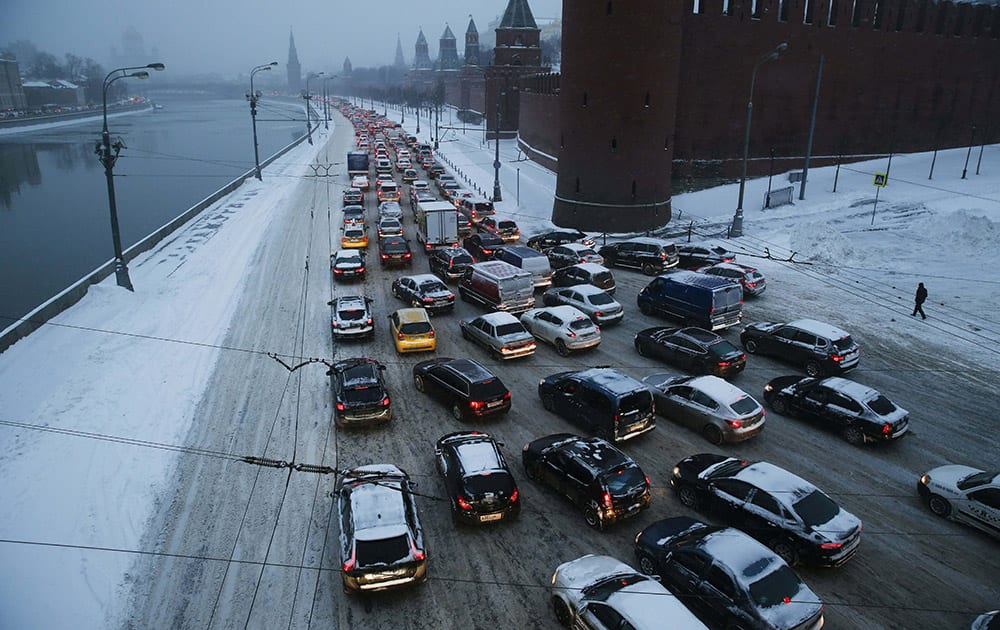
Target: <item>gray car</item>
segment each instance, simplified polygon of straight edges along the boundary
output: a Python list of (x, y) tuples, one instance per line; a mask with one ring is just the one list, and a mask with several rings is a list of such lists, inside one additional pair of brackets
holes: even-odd
[(534, 354), (536, 347), (535, 339), (515, 316), (506, 312), (494, 312), (468, 319), (464, 319), (459, 322), (463, 338), (470, 340), (487, 349), (493, 357), (500, 359), (508, 359), (527, 356)]
[(543, 293), (543, 303), (547, 306), (566, 304), (574, 307), (588, 315), (595, 323), (602, 326), (618, 323), (623, 319), (624, 311), (622, 305), (615, 300), (605, 291), (589, 284), (584, 284), (567, 287), (552, 288)]
[(712, 375), (696, 376), (682, 376), (661, 373), (648, 376), (642, 379), (653, 394), (657, 413), (670, 420), (702, 434), (709, 442), (716, 444), (741, 442), (753, 438), (763, 430), (765, 423), (765, 410), (753, 397), (721, 378)]
[(572, 306), (561, 305), (557, 306), (532, 309), (522, 314), (520, 320), (527, 330), (536, 338), (552, 344), (560, 355), (567, 356), (572, 352), (595, 347), (602, 341), (599, 327), (590, 320), (588, 316)]

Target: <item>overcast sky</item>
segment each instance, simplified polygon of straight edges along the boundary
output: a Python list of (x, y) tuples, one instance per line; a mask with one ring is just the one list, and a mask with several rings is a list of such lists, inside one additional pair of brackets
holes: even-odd
[[(0, 48), (16, 40), (31, 40), (40, 50), (54, 54), (61, 61), (66, 53), (91, 58), (108, 67), (112, 46), (121, 51), (122, 34), (132, 25), (142, 37), (147, 52), (158, 49), (160, 61), (179, 76), (212, 71), (229, 75), (246, 74), (255, 65), (277, 60), (283, 68), (288, 58), (289, 31), (293, 32), (302, 71), (338, 71), (348, 55), (355, 67), (392, 64), (398, 33), (407, 65), (412, 63), (416, 39), (421, 26), (428, 41), (432, 59), (437, 57), (438, 41), (448, 23), (457, 39), (460, 57), (464, 50), (464, 34), (471, 14), (482, 36), (490, 22), (502, 15), (508, 0), (471, 0), (462, 4), (449, 0), (358, 2), (299, 0), (261, 4), (239, 0), (180, 0), (152, 3), (137, 0), (4, 0), (0, 28)], [(561, 18), (562, 0), (529, 0), (529, 5), (540, 27), (550, 18)]]

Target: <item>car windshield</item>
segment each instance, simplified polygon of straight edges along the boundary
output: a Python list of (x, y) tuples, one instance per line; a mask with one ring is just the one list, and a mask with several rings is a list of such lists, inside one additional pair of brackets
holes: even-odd
[(339, 318), (346, 321), (355, 321), (363, 319), (365, 316), (365, 310), (358, 308), (356, 309), (347, 309), (338, 311)]
[[(782, 604), (789, 600), (794, 599), (801, 589), (801, 581), (792, 569), (785, 565), (770, 573), (760, 580), (750, 584), (749, 589), (750, 596), (758, 606), (765, 608)], [(751, 571), (755, 574), (765, 567), (756, 567), (762, 563), (771, 564), (774, 558), (762, 558), (743, 571), (746, 576)]]
[(492, 398), (506, 394), (508, 390), (499, 379), (493, 378), (488, 380), (473, 384), (471, 388), (471, 398), (481, 400)]
[(738, 414), (743, 415), (748, 415), (754, 413), (759, 410), (759, 405), (754, 399), (749, 396), (745, 396), (730, 404), (731, 409)]
[(619, 468), (608, 473), (603, 476), (603, 480), (609, 491), (613, 494), (619, 494), (637, 486), (645, 484), (645, 478), (641, 470), (637, 466), (627, 465)]
[(891, 401), (879, 393), (877, 396), (865, 402), (867, 407), (880, 416), (886, 416), (893, 413), (898, 409)]
[(835, 502), (818, 490), (814, 491), (792, 505), (795, 511), (802, 519), (805, 525), (809, 527), (815, 527), (826, 523), (833, 519), (839, 513), (840, 509)]
[(587, 319), (577, 319), (569, 323), (569, 327), (571, 330), (578, 331), (591, 329), (593, 327), (593, 323)]
[(403, 323), (400, 327), (400, 332), (407, 335), (425, 334), (430, 332), (432, 329), (430, 322), (412, 322), (410, 323)]
[(718, 357), (722, 357), (731, 355), (741, 353), (733, 344), (725, 340), (720, 340), (720, 341), (710, 346), (709, 351), (714, 355)]
[(608, 294), (601, 292), (603, 293), (596, 293), (589, 296), (589, 300), (591, 304), (596, 305), (604, 305), (611, 304), (615, 301)]
[(502, 324), (496, 328), (496, 335), (500, 337), (517, 334), (526, 332), (522, 324), (515, 322), (504, 324)]
[(964, 490), (988, 483), (992, 480), (994, 476), (1000, 476), (998, 473), (992, 472), (978, 472), (958, 481), (956, 485), (960, 490)]
[(737, 473), (749, 463), (738, 459), (731, 459), (723, 462), (706, 477), (710, 479), (715, 478), (723, 478), (728, 477)]
[(367, 567), (391, 564), (406, 558), (409, 554), (409, 547), (407, 535), (402, 535), (381, 540), (374, 540), (368, 541), (360, 540), (356, 541), (356, 558), (358, 566)]

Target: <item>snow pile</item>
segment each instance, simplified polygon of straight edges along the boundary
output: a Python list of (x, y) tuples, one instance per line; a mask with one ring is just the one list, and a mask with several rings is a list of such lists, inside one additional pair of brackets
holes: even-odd
[(798, 259), (807, 259), (817, 262), (831, 265), (862, 266), (867, 262), (868, 256), (865, 249), (856, 247), (848, 237), (843, 234), (831, 223), (822, 221), (813, 221), (794, 225), (789, 234), (789, 246), (791, 250), (799, 253)]
[(941, 213), (933, 214), (919, 222), (919, 229), (925, 236), (930, 237), (943, 248), (973, 253), (982, 258), (993, 258), (1000, 253), (1000, 226), (988, 217), (966, 209), (958, 209), (950, 213)]

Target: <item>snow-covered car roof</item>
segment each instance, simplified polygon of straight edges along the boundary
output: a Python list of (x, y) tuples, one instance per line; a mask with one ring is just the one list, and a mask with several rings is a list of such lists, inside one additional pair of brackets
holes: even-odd
[(419, 285), (429, 282), (433, 282), (436, 284), (444, 284), (439, 277), (435, 275), (427, 273), (428, 274), (419, 274), (407, 276), (412, 280)]
[(356, 249), (343, 249), (337, 251), (333, 256), (335, 262), (361, 262), (363, 258), (361, 252)]
[(638, 389), (646, 390), (645, 386), (635, 379), (621, 372), (614, 368), (591, 368), (576, 373), (577, 377), (588, 380), (616, 394), (626, 394)]
[(568, 287), (564, 288), (577, 291), (581, 294), (586, 296), (593, 295), (601, 293), (607, 293), (602, 289), (590, 284), (581, 284)]
[(596, 274), (609, 271), (607, 268), (599, 264), (591, 262), (582, 262), (571, 266), (581, 269), (590, 273), (591, 274)]
[(590, 321), (589, 317), (578, 309), (570, 305), (559, 305), (547, 307), (543, 307), (532, 309), (528, 312), (536, 312), (543, 311), (548, 312), (558, 317), (564, 321), (571, 321), (580, 319), (584, 319)]
[(782, 468), (767, 462), (756, 462), (742, 468), (734, 477), (761, 489), (770, 494), (776, 499), (789, 507), (802, 498), (817, 490), (815, 486), (794, 474)]
[(717, 401), (729, 405), (743, 398), (752, 397), (746, 392), (725, 380), (713, 375), (703, 375), (690, 379), (687, 384), (698, 389)]
[(650, 237), (636, 237), (621, 242), (638, 243), (644, 243), (658, 245), (658, 246), (673, 245), (673, 242), (665, 239), (661, 239)]
[(828, 339), (840, 339), (851, 335), (844, 330), (830, 324), (810, 319), (798, 319), (786, 324)]
[(701, 269), (700, 271), (711, 268), (726, 269), (744, 273), (757, 272), (756, 268), (733, 262), (721, 262), (713, 265), (709, 265)]
[(519, 323), (519, 320), (512, 313), (500, 311), (498, 312), (488, 313), (476, 317), (470, 318), (466, 321), (470, 322), (478, 318), (480, 318), (496, 326), (498, 325), (510, 323)]
[(845, 395), (857, 401), (862, 402), (870, 400), (879, 396), (880, 394), (877, 390), (862, 384), (840, 377), (827, 377), (820, 382), (820, 384)]
[(571, 243), (565, 243), (555, 247), (560, 247), (572, 250), (572, 251), (579, 252), (586, 251), (590, 252), (594, 252), (594, 248), (581, 243), (573, 242)]

